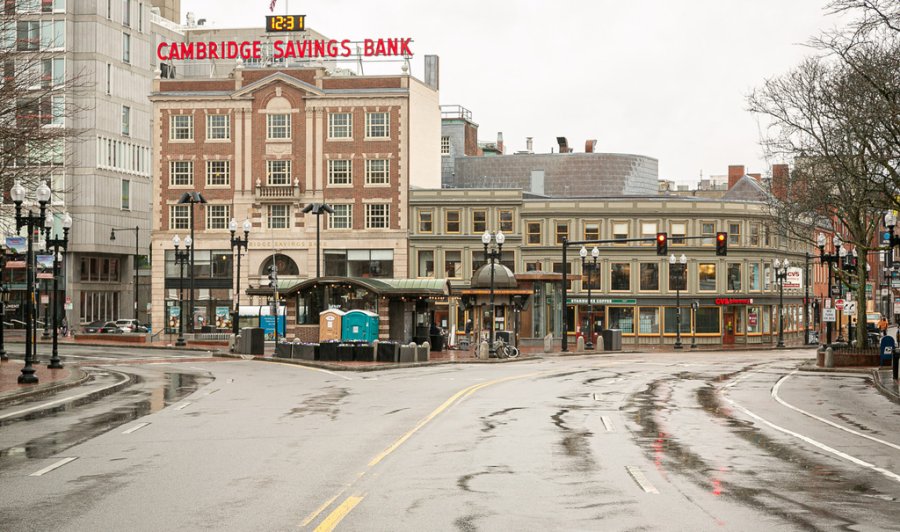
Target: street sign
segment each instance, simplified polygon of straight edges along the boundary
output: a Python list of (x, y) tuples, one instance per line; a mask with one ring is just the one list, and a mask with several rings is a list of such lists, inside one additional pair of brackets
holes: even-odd
[(850, 316), (856, 316), (857, 304), (854, 300), (845, 302), (843, 311), (845, 315)]
[(824, 308), (832, 308), (832, 299), (830, 298), (825, 298), (824, 301)]
[(894, 314), (900, 314), (900, 300), (895, 300), (894, 303)]
[(822, 321), (827, 322), (836, 322), (836, 310), (832, 308), (823, 308), (823, 314)]
[(834, 303), (836, 303), (834, 305), (835, 309), (839, 310), (843, 310), (845, 305), (845, 300), (843, 299), (836, 299)]
[(840, 296), (841, 290), (840, 292), (840, 287), (836, 285), (837, 286), (832, 286), (832, 296)]

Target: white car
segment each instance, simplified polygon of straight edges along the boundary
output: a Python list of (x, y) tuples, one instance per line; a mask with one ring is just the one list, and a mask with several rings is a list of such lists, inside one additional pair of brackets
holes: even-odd
[(132, 332), (139, 332), (141, 327), (140, 323), (134, 319), (118, 319), (115, 323), (118, 328), (123, 332), (129, 333)]

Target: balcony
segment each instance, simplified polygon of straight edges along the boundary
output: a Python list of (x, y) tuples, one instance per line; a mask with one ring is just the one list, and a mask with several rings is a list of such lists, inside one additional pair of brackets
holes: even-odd
[(275, 185), (263, 184), (261, 180), (257, 178), (256, 183), (256, 191), (255, 195), (258, 200), (275, 200), (280, 201), (294, 199), (299, 199), (301, 195), (300, 185), (298, 179), (294, 179), (293, 184), (280, 185)]

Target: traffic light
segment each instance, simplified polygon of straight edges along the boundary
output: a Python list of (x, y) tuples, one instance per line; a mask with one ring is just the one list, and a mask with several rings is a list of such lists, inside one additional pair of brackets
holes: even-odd
[(277, 283), (277, 269), (275, 265), (271, 265), (269, 268), (268, 279), (268, 286), (274, 288)]
[(668, 244), (667, 237), (667, 233), (661, 232), (663, 233), (657, 233), (656, 240), (656, 252), (658, 256), (666, 256), (668, 252), (667, 248)]
[(727, 232), (718, 232), (716, 235), (716, 256), (727, 256)]

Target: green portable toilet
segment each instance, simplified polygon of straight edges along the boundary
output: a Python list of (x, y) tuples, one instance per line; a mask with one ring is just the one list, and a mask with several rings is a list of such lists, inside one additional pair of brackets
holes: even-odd
[(342, 341), (359, 341), (372, 342), (378, 339), (379, 320), (378, 315), (372, 312), (363, 310), (353, 310), (346, 312), (342, 318)]

